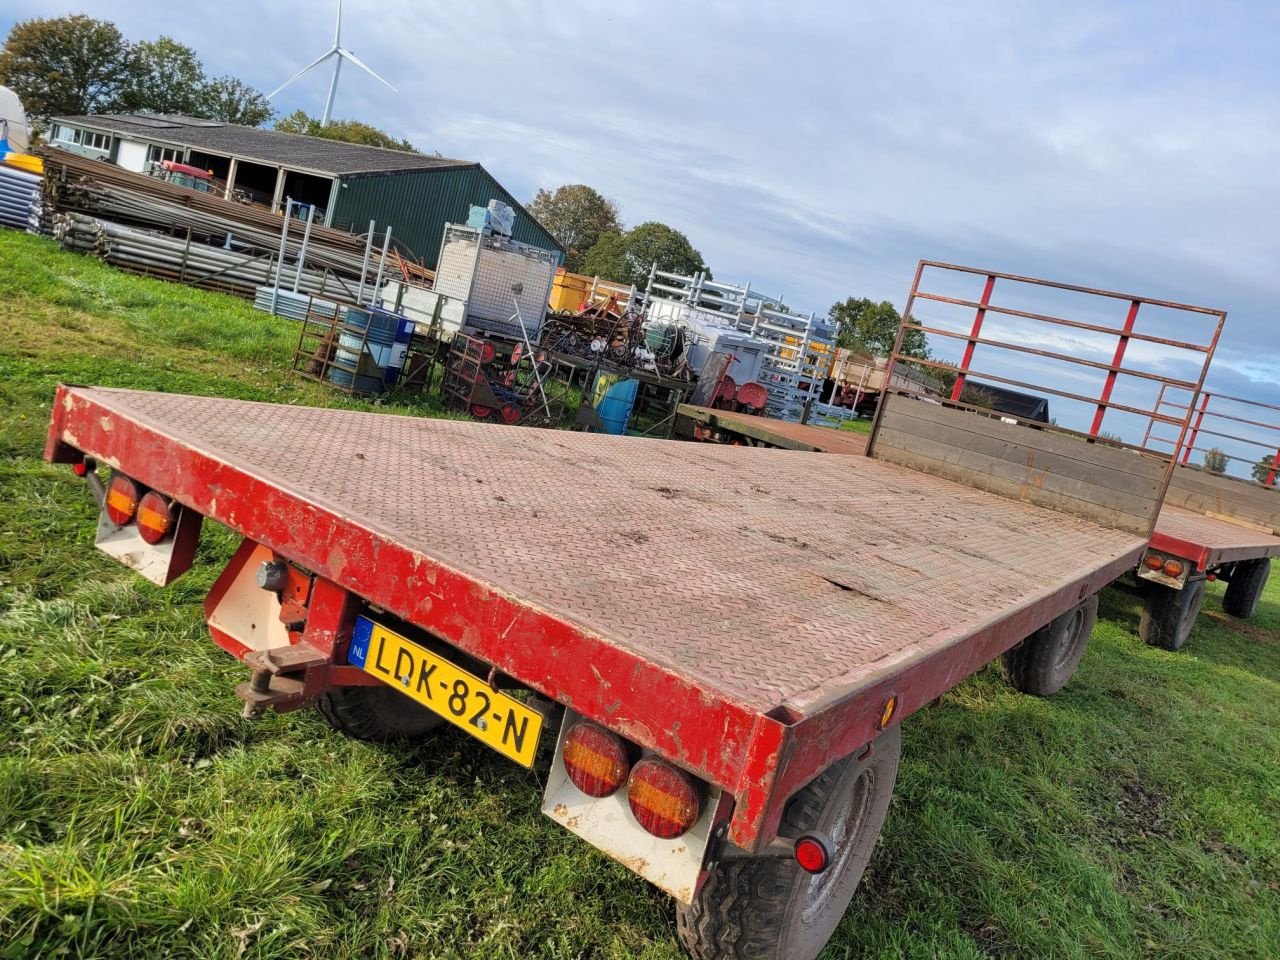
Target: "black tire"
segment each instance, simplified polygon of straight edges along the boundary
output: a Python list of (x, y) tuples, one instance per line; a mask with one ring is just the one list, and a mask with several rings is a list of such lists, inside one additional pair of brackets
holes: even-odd
[(1223, 597), (1222, 605), (1225, 612), (1235, 618), (1248, 619), (1253, 616), (1271, 572), (1271, 561), (1268, 557), (1235, 563)]
[(1024, 639), (1021, 643), (1001, 656), (1000, 669), (1005, 680), (1014, 688), (1025, 693), (1040, 696), (1049, 696), (1059, 691), (1073, 675), (1083, 657), (1096, 622), (1098, 609), (1098, 595), (1094, 594)]
[(1172, 651), (1179, 650), (1187, 640), (1199, 614), (1205, 594), (1206, 581), (1201, 580), (1187, 584), (1181, 591), (1153, 582), (1147, 594), (1139, 622), (1139, 636), (1149, 645)]
[(443, 725), (445, 720), (388, 686), (339, 687), (322, 695), (316, 702), (317, 711), (333, 729), (359, 740), (373, 742), (417, 739)]
[(809, 830), (824, 830), (836, 845), (832, 865), (821, 875), (806, 874), (790, 856), (724, 859), (713, 871), (692, 905), (677, 904), (677, 924), (680, 940), (694, 960), (813, 960), (830, 939), (855, 893), (871, 855), (888, 810), (901, 752), (900, 730), (895, 727), (879, 735), (867, 757), (851, 757), (832, 766), (790, 800), (783, 819), (782, 834), (795, 837)]

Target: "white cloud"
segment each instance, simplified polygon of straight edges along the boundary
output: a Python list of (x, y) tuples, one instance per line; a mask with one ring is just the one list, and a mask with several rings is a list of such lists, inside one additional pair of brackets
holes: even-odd
[[(1280, 380), (1280, 341), (1273, 319), (1280, 296), (1280, 127), (1280, 82), (1273, 52), (1280, 43), (1280, 4), (1090, 1), (1078, 4), (875, 2), (620, 2), (491, 0), (487, 3), (348, 2), (344, 40), (401, 91), (398, 98), (355, 71), (344, 71), (337, 112), (373, 122), (430, 150), (481, 161), (519, 197), (562, 182), (587, 182), (619, 200), (629, 222), (660, 218), (684, 230), (720, 276), (774, 290), (800, 309), (821, 309), (851, 293), (903, 302), (917, 257), (937, 258), (1225, 307), (1232, 312), (1215, 374), (1261, 391)], [(196, 47), (208, 66), (271, 89), (327, 45), (332, 24), (329, 4), (225, 2), (217, 9), (93, 0), (85, 11), (114, 20), (133, 38), (165, 31)], [(291, 88), (279, 107), (320, 110), (327, 76)], [(14, 17), (62, 14), (61, 4), (17, 0)]]

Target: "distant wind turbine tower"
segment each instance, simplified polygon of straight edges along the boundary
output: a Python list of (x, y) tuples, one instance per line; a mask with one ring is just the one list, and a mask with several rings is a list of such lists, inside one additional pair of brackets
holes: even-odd
[(268, 99), (272, 99), (284, 89), (310, 71), (332, 58), (334, 62), (333, 75), (321, 122), (322, 126), (327, 125), (330, 121), (337, 90), (341, 67), (344, 59), (349, 61), (382, 83), (394, 92), (398, 92), (394, 87), (341, 45), (342, 0), (338, 1), (337, 21), (333, 46), (324, 54), (305, 67), (268, 95)]

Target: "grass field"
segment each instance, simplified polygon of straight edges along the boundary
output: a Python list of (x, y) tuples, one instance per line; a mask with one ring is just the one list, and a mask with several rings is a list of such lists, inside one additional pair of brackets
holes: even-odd
[[(418, 747), (377, 748), (343, 740), (309, 711), (243, 722), (232, 688), (246, 673), (207, 640), (199, 602), (236, 542), (220, 528), (207, 531), (198, 568), (167, 590), (156, 589), (92, 550), (93, 510), (82, 481), (39, 460), (51, 393), (58, 380), (319, 404), (349, 403), (287, 376), (293, 328), (240, 302), (119, 274), (32, 237), (0, 234), (0, 957), (677, 958), (673, 912), (665, 898), (539, 815), (540, 780), (451, 732)], [(1187, 647), (1177, 655), (1147, 648), (1136, 639), (1137, 604), (1125, 593), (1106, 592), (1096, 633), (1079, 674), (1061, 695), (1044, 701), (1014, 694), (988, 669), (905, 723), (904, 761), (885, 833), (861, 892), (824, 957), (1273, 958), (1280, 936), (1280, 575), (1252, 623), (1238, 623), (1222, 614), (1217, 586)]]

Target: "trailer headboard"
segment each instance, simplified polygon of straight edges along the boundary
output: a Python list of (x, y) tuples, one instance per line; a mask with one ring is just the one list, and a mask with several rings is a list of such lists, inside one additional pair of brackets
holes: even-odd
[[(1280, 405), (1226, 395), (1206, 387), (1194, 407), (1188, 432), (1180, 446), (1157, 421), (1150, 422), (1143, 445), (1156, 449), (1173, 450), (1179, 465), (1174, 474), (1165, 500), (1173, 505), (1280, 536)], [(1155, 409), (1167, 412), (1182, 411), (1184, 406), (1162, 389)]]
[[(881, 398), (868, 447), (871, 456), (1145, 537), (1150, 535), (1169, 487), (1175, 457), (1147, 444), (1142, 429), (1158, 422), (1183, 442), (1225, 319), (1223, 311), (930, 261), (920, 261), (888, 369), (906, 365), (919, 371), (920, 389), (887, 388)], [(1159, 409), (1169, 390), (1185, 400), (1185, 410)]]

